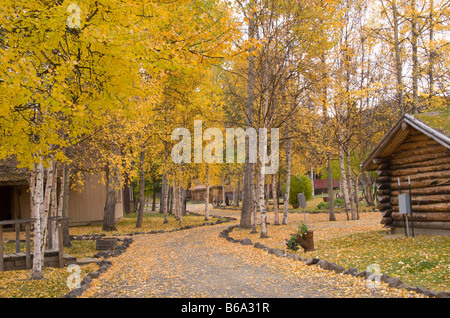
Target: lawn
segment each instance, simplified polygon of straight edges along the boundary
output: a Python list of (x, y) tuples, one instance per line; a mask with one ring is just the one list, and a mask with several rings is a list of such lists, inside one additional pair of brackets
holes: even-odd
[[(148, 232), (154, 230), (162, 230), (169, 231), (180, 227), (179, 221), (170, 213), (167, 218), (168, 223), (163, 223), (163, 215), (157, 212), (150, 213), (144, 213), (142, 228), (136, 228), (137, 213), (129, 213), (124, 215), (124, 218), (116, 223), (117, 231), (112, 231), (105, 233), (108, 235), (120, 235), (138, 232)], [(70, 228), (70, 234), (74, 235), (91, 234), (98, 234), (103, 233), (101, 224), (97, 224), (98, 225), (80, 226)], [(196, 226), (206, 222), (203, 216), (200, 216), (188, 214), (182, 217), (182, 226)], [(210, 217), (209, 222), (217, 222), (217, 218)]]
[[(449, 255), (450, 237), (444, 236), (426, 236), (418, 235), (408, 238), (403, 235), (392, 235), (379, 224), (380, 216), (379, 212), (361, 212), (359, 220), (347, 221), (344, 213), (336, 213), (337, 221), (333, 222), (328, 221), (328, 213), (306, 213), (307, 225), (314, 231), (314, 242), (316, 251), (304, 253), (302, 248), (297, 252), (303, 257), (311, 258), (315, 257), (336, 263), (346, 268), (354, 267), (361, 271), (366, 270), (369, 265), (375, 264), (379, 265), (381, 272), (389, 275), (398, 277), (403, 281), (414, 286), (421, 286), (435, 291), (450, 290), (450, 270)], [(295, 233), (299, 223), (303, 221), (303, 213), (290, 213), (287, 225), (273, 225), (273, 212), (268, 215), (269, 224), (268, 229), (269, 238), (261, 239), (258, 234), (250, 234), (248, 229), (236, 229), (229, 235), (236, 239), (250, 238), (254, 242), (260, 242), (269, 247), (286, 249), (285, 240), (289, 238), (291, 233)]]

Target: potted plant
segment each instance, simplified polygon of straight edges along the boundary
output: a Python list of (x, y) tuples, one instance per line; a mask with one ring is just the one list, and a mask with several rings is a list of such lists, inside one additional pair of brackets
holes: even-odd
[(298, 233), (292, 234), (290, 239), (286, 241), (287, 248), (292, 250), (294, 251), (298, 250), (298, 245), (299, 245), (303, 248), (305, 252), (310, 251), (314, 251), (313, 231), (311, 231), (305, 223), (301, 223), (298, 227), (297, 232)]

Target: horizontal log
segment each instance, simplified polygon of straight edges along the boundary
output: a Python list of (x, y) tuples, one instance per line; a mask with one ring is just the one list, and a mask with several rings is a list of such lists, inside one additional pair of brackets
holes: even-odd
[(429, 147), (418, 148), (410, 147), (412, 148), (404, 151), (395, 151), (391, 156), (391, 161), (392, 161), (398, 158), (403, 158), (407, 157), (409, 158), (424, 155), (430, 154), (445, 153), (448, 149), (438, 143), (437, 145), (427, 146)]
[[(413, 222), (414, 228), (421, 228), (440, 229), (450, 229), (450, 222)], [(402, 221), (393, 221), (392, 226), (397, 227), (403, 228), (404, 226), (404, 222)], [(411, 222), (409, 221), (408, 223), (411, 230)]]
[(386, 190), (391, 189), (391, 187), (392, 183), (384, 182), (386, 183), (379, 183), (375, 182), (375, 185), (378, 190)]
[(382, 189), (377, 191), (378, 194), (381, 195), (389, 195), (391, 194), (391, 190), (390, 188), (388, 189)]
[(393, 170), (404, 169), (420, 167), (437, 166), (443, 165), (448, 163), (450, 159), (449, 160), (450, 154), (449, 156), (445, 156), (438, 158), (423, 161), (406, 163), (402, 164), (395, 165), (391, 165), (391, 169)]
[(379, 184), (385, 183), (387, 182), (391, 182), (391, 177), (389, 176), (380, 176), (378, 177), (377, 177), (375, 182)]
[(395, 152), (397, 153), (407, 151), (414, 150), (420, 148), (426, 148), (440, 145), (439, 143), (434, 140), (430, 138), (427, 139), (411, 141), (407, 142), (407, 141), (404, 142), (396, 148)]
[[(414, 212), (412, 213), (413, 221), (441, 221), (450, 222), (450, 213), (446, 212)], [(404, 216), (405, 215), (398, 213), (400, 212), (392, 212), (391, 215), (392, 219), (398, 221), (402, 221)], [(411, 215), (408, 215), (408, 218), (411, 218)]]
[(404, 142), (413, 142), (417, 141), (430, 140), (431, 138), (424, 134), (419, 132), (418, 134), (412, 131), (409, 135), (405, 140)]
[(448, 158), (450, 155), (448, 152), (440, 152), (436, 153), (431, 153), (418, 156), (407, 156), (400, 158), (395, 158), (391, 159), (391, 167), (393, 166), (406, 164), (422, 162), (437, 159), (444, 158)]
[(380, 223), (386, 225), (391, 224), (393, 221), (394, 220), (390, 217), (383, 217)]
[[(410, 185), (412, 189), (421, 188), (444, 186), (450, 185), (450, 178), (432, 178), (434, 179), (415, 181), (417, 180), (412, 180)], [(406, 190), (410, 188), (409, 187), (407, 179), (405, 180), (401, 179), (401, 185), (400, 185), (402, 190)], [(394, 191), (399, 189), (397, 180), (396, 180), (390, 184), (391, 191)]]
[(381, 213), (383, 217), (387, 217), (391, 216), (392, 211), (393, 213), (392, 209), (388, 209), (381, 212)]
[[(419, 205), (422, 204), (443, 203), (450, 203), (450, 194), (438, 194), (436, 195), (412, 195), (411, 197), (411, 201), (413, 205), (415, 204)], [(393, 205), (398, 205), (398, 196), (391, 196), (390, 199), (390, 203)]]
[[(450, 212), (450, 202), (445, 203), (425, 204), (414, 204), (412, 205), (412, 209), (413, 213), (417, 211), (418, 212)], [(399, 211), (399, 209), (398, 205), (392, 205), (392, 209), (394, 213)]]
[(424, 173), (435, 172), (441, 171), (450, 170), (450, 162), (436, 166), (428, 166), (402, 169), (400, 168), (392, 171), (391, 173), (392, 177), (405, 176), (412, 175), (420, 173)]
[[(425, 195), (446, 194), (450, 194), (450, 185), (445, 185), (447, 186), (433, 186), (422, 188), (412, 188), (411, 190), (411, 194), (412, 196), (419, 195)], [(398, 196), (399, 192), (398, 189), (396, 190), (391, 190), (389, 193), (393, 196)], [(402, 185), (402, 190), (405, 194), (409, 192), (409, 189), (406, 184), (404, 187)], [(381, 194), (379, 190), (378, 192), (380, 194)]]
[[(416, 181), (426, 180), (445, 179), (450, 178), (450, 170), (442, 170), (440, 171), (429, 172), (423, 173), (418, 173), (405, 176), (391, 177), (391, 181), (398, 184), (398, 180), (399, 178), (401, 183), (408, 182), (408, 177), (410, 178), (411, 182)], [(382, 178), (386, 178), (388, 177), (384, 177)]]
[(386, 210), (391, 209), (391, 203), (389, 202), (385, 202), (387, 203), (378, 203), (377, 205), (377, 209), (381, 211), (382, 211)]

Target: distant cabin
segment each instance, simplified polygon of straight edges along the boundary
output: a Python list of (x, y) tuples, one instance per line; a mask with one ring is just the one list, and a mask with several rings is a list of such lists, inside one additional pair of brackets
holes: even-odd
[[(392, 233), (405, 234), (405, 227), (404, 216), (399, 213), (399, 192), (398, 179), (400, 179), (400, 189), (402, 193), (409, 193), (408, 177), (410, 178), (412, 211), (414, 231), (415, 234), (435, 235), (450, 235), (450, 162), (449, 109), (439, 112), (425, 113), (413, 116), (407, 114), (403, 115), (381, 140), (365, 160), (362, 165), (362, 171), (375, 171), (378, 175), (376, 183), (378, 208), (382, 214), (381, 223), (392, 229)], [(411, 230), (411, 221), (408, 226)]]
[[(3, 160), (0, 164), (0, 221), (6, 220), (25, 219), (31, 218), (29, 183), (30, 173), (25, 169), (18, 169), (13, 161)], [(82, 191), (75, 190), (71, 189), (69, 193), (69, 204), (68, 209), (69, 225), (80, 225), (101, 223), (103, 219), (105, 202), (106, 202), (106, 185), (101, 182), (101, 173), (94, 173), (92, 174), (86, 174)], [(124, 209), (123, 198), (128, 196), (124, 196), (122, 191), (118, 191), (116, 197), (116, 206), (115, 215), (117, 220), (123, 218), (123, 213)]]

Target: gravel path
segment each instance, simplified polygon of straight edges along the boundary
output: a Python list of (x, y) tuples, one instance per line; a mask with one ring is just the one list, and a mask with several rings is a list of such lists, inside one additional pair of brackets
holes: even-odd
[(235, 222), (168, 233), (137, 236), (124, 254), (112, 259), (113, 266), (92, 283), (90, 288), (84, 293), (82, 297), (184, 297), (188, 298), (201, 297), (221, 298), (242, 297), (274, 298), (307, 297), (393, 297), (394, 293), (393, 289), (383, 285), (375, 290), (369, 289), (363, 279), (335, 273), (315, 266), (308, 266), (301, 262), (286, 258), (279, 258), (264, 251), (253, 247), (229, 242), (217, 236), (223, 230)]

